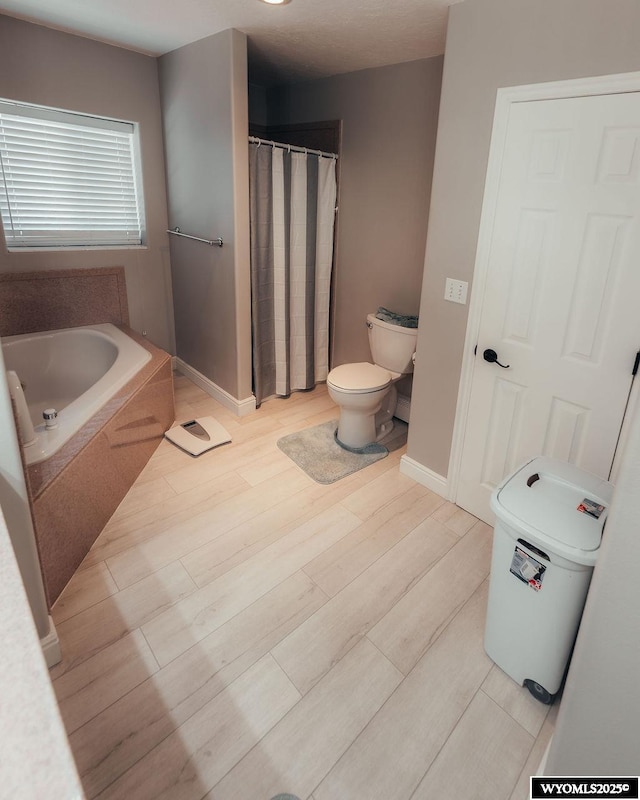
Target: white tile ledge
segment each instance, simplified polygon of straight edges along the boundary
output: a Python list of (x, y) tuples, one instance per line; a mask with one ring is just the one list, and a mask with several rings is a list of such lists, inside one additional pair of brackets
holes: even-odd
[(65, 733), (46, 665), (3, 515), (0, 510), (0, 696), (3, 700), (0, 704), (0, 782), (2, 796), (19, 798), (23, 800), (41, 800), (45, 797), (83, 800), (84, 796)]

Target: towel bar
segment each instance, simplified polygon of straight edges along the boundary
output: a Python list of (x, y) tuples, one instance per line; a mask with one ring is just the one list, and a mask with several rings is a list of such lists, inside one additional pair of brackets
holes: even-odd
[(174, 229), (168, 229), (167, 233), (201, 242), (205, 243), (211, 246), (218, 245), (216, 246), (223, 247), (223, 241), (221, 237), (212, 240), (199, 237), (187, 234), (181, 232), (179, 227), (176, 226)]

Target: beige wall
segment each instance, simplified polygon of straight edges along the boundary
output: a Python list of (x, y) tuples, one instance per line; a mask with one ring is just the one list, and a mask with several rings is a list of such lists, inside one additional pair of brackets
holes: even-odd
[(500, 87), (640, 70), (640, 5), (634, 0), (507, 0), (467, 0), (450, 8), (421, 304), (418, 358), (414, 379), (408, 456), (441, 476), (447, 475), (468, 308), (443, 300), (445, 277), (472, 281), (496, 91)]
[(237, 399), (245, 399), (251, 394), (250, 303), (248, 202), (248, 134), (246, 36), (236, 31), (228, 30), (176, 50), (159, 58), (165, 137), (170, 227), (179, 226), (183, 232), (206, 238), (223, 237), (223, 248), (172, 237), (171, 248), (177, 355), (189, 365)]
[(342, 119), (342, 149), (340, 163), (339, 213), (337, 219), (337, 266), (335, 278), (335, 318), (332, 365), (370, 359), (365, 317), (381, 305), (404, 314), (417, 314), (420, 292), (442, 65), (439, 57), (340, 75), (325, 79), (274, 89), (268, 93), (268, 124), (285, 124), (337, 119)]
[(268, 124), (268, 92), (267, 88), (253, 83), (249, 83), (248, 90), (249, 114), (252, 125), (265, 126)]
[(159, 92), (156, 59), (5, 16), (0, 16), (0, 97), (75, 111), (139, 122), (140, 129), (147, 230), (147, 246), (142, 249), (114, 249), (8, 253), (3, 241), (0, 247), (0, 272), (86, 267), (125, 266), (131, 326), (139, 332), (146, 331), (151, 342), (174, 353), (174, 342), (168, 240), (164, 164)]

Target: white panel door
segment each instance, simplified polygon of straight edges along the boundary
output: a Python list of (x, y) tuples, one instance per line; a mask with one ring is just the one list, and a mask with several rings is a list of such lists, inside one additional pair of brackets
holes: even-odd
[[(609, 475), (632, 379), (631, 372), (640, 340), (640, 97), (638, 93), (621, 94), (515, 103), (511, 105), (491, 240), (490, 264), (485, 288), (456, 502), (482, 519), (492, 521), (488, 498), (499, 481), (526, 459), (541, 454), (563, 459), (607, 479)], [(484, 350), (493, 348), (504, 367), (483, 360)]]

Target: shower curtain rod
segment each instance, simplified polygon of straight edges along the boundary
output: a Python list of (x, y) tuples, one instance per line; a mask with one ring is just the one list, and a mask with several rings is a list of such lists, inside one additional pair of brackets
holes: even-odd
[(329, 158), (338, 159), (338, 155), (334, 153), (330, 153), (312, 149), (277, 142), (263, 139), (257, 137), (249, 136), (249, 142), (258, 144), (259, 145), (263, 144), (284, 149), (290, 151), (308, 153)]

